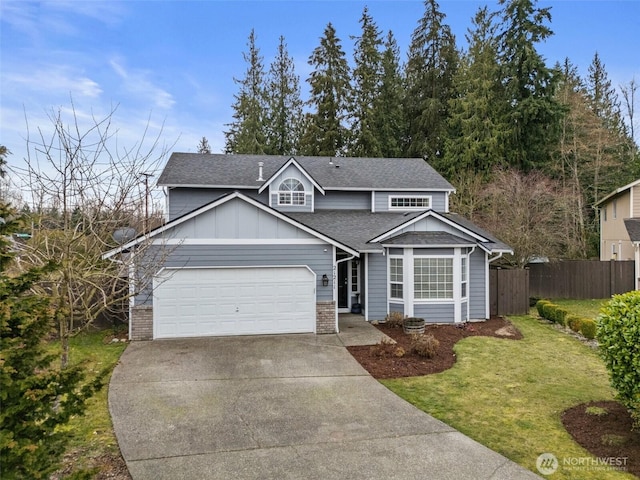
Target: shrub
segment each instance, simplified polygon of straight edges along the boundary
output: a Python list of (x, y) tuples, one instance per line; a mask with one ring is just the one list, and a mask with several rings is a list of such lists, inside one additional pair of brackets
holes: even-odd
[(569, 314), (569, 312), (561, 307), (555, 306), (554, 316), (553, 320), (557, 323), (561, 325), (566, 325), (566, 318)]
[(550, 303), (547, 303), (542, 306), (542, 310), (543, 312), (542, 317), (550, 321), (555, 321), (555, 310), (557, 306), (556, 305), (549, 302)]
[(440, 342), (431, 334), (418, 334), (412, 335), (411, 344), (411, 351), (421, 356), (428, 358), (433, 358), (437, 352)]
[(404, 317), (403, 313), (393, 311), (395, 312), (390, 312), (385, 318), (385, 324), (391, 327), (402, 327), (403, 323)]
[(581, 320), (580, 332), (585, 338), (590, 339), (594, 339), (596, 335), (597, 329), (597, 324), (593, 319), (585, 318)]
[(395, 341), (384, 336), (379, 343), (370, 347), (371, 354), (380, 357), (386, 357), (395, 356), (396, 349), (398, 348)]
[(580, 332), (580, 329), (582, 324), (583, 318), (577, 315), (571, 314), (570, 314), (565, 317), (566, 324), (569, 328), (575, 332)]
[(543, 318), (545, 318), (543, 311), (543, 307), (546, 305), (550, 304), (551, 302), (547, 300), (539, 300), (535, 305), (539, 316)]
[(629, 411), (634, 421), (636, 427), (640, 427), (640, 348), (637, 347), (640, 343), (640, 291), (633, 291), (620, 295), (616, 295), (604, 305), (598, 318), (597, 337), (600, 347), (600, 351), (610, 375), (612, 385), (617, 392), (617, 398)]

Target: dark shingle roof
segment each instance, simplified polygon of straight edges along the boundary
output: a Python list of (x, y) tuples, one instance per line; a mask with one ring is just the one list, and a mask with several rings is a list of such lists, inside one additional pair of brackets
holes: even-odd
[(371, 239), (388, 231), (423, 213), (424, 212), (415, 212), (408, 215), (401, 213), (374, 213), (363, 210), (319, 210), (314, 213), (286, 213), (290, 218), (330, 237), (339, 242), (359, 251), (381, 250), (380, 245), (366, 243)]
[(640, 218), (631, 218), (629, 219), (624, 219), (625, 226), (630, 238), (631, 242), (640, 242)]
[[(293, 156), (293, 157), (319, 185), (326, 189), (409, 189), (455, 190), (452, 186), (425, 161), (418, 158), (369, 158)], [(190, 153), (173, 153), (158, 180), (159, 186), (195, 186), (199, 187), (216, 186), (254, 188), (259, 188), (281, 167), (289, 160), (292, 156), (207, 154)], [(263, 181), (258, 181), (258, 162), (263, 162)]]
[(474, 245), (476, 242), (465, 239), (447, 232), (436, 231), (434, 232), (409, 232), (390, 238), (390, 239), (379, 242), (386, 245), (413, 245), (436, 246), (440, 245), (444, 246), (469, 245)]

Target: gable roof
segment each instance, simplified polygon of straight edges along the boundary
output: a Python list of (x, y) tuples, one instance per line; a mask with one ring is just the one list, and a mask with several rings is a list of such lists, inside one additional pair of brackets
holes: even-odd
[(360, 252), (373, 251), (382, 251), (381, 246), (369, 244), (369, 240), (382, 233), (405, 223), (410, 219), (415, 218), (424, 212), (415, 212), (410, 214), (385, 212), (375, 213), (364, 210), (318, 210), (313, 213), (300, 213), (286, 212), (288, 216), (309, 227), (322, 232)]
[(263, 162), (263, 179), (270, 179), (288, 162), (293, 158), (316, 183), (326, 190), (391, 190), (406, 191), (425, 190), (454, 192), (455, 188), (439, 174), (425, 161), (419, 158), (372, 158), (248, 155), (205, 154), (193, 153), (173, 153), (169, 159), (158, 180), (158, 186), (203, 188), (214, 187), (252, 189), (260, 189), (267, 180), (258, 180), (258, 162)]
[[(475, 240), (471, 241), (443, 232), (429, 232), (441, 234), (440, 238), (448, 245), (461, 246), (460, 239), (467, 245), (476, 245), (490, 253), (502, 252), (507, 253), (514, 253), (510, 247), (464, 218), (455, 214), (443, 214), (431, 210), (408, 213), (372, 212), (361, 210), (321, 210), (314, 213), (297, 213), (287, 212), (286, 215), (307, 226), (325, 234), (346, 245), (362, 253), (367, 252), (381, 252), (383, 245), (408, 241), (412, 237), (405, 237), (406, 233), (398, 233), (403, 229), (424, 218), (433, 216), (461, 232)], [(436, 246), (437, 236), (426, 235), (417, 245)]]
[(625, 192), (625, 191), (638, 185), (640, 185), (640, 179), (637, 180), (615, 190), (594, 204), (594, 208), (600, 206), (607, 201), (621, 193)]
[(640, 243), (640, 218), (630, 218), (628, 219), (624, 219), (624, 223), (627, 231), (630, 238), (631, 242), (636, 243)]
[(275, 172), (269, 178), (265, 180), (261, 187), (258, 189), (258, 193), (260, 193), (266, 189), (281, 173), (285, 171), (288, 166), (293, 165), (307, 178), (312, 185), (320, 191), (323, 195), (325, 194), (324, 190), (313, 178), (293, 157), (292, 157), (285, 163)]
[(284, 221), (326, 242), (344, 250), (353, 255), (359, 256), (359, 253), (348, 246), (337, 241), (326, 234), (299, 223), (278, 211), (241, 193), (236, 191), (225, 195), (209, 203), (175, 219), (169, 222), (118, 247), (109, 251), (102, 255), (102, 259), (107, 259), (117, 254), (128, 250), (138, 245), (148, 241), (177, 226), (195, 217), (213, 209), (236, 198), (240, 199)]

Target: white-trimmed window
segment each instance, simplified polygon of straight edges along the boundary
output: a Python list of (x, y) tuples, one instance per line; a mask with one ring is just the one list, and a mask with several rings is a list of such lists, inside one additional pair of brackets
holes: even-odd
[(462, 255), (461, 260), (461, 297), (465, 299), (468, 295), (468, 278), (467, 257)]
[(394, 299), (403, 299), (403, 259), (396, 257), (389, 257), (389, 283), (390, 297)]
[(453, 299), (453, 257), (416, 257), (414, 260), (414, 297), (416, 300)]
[(285, 205), (304, 206), (306, 202), (306, 198), (304, 186), (298, 179), (292, 178), (287, 178), (280, 183), (278, 190), (278, 205)]
[(406, 196), (389, 196), (389, 210), (423, 210), (431, 208), (431, 196), (417, 195), (410, 195)]

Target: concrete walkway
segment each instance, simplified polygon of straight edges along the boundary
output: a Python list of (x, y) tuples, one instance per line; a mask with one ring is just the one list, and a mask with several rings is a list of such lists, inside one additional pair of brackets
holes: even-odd
[[(119, 445), (134, 480), (157, 479), (368, 479), (533, 479), (538, 477), (405, 402), (372, 378), (344, 349), (345, 335), (291, 335), (189, 339), (132, 343), (128, 346), (112, 376), (109, 392), (109, 405)], [(357, 337), (355, 330), (345, 328), (346, 342)]]

